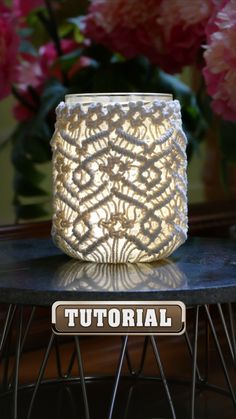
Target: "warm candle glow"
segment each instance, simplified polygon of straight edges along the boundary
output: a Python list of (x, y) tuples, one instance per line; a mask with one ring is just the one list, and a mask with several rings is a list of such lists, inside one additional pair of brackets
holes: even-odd
[(57, 109), (57, 121), (52, 141), (53, 153), (54, 198), (53, 237), (57, 245), (70, 256), (87, 261), (116, 263), (123, 262), (146, 262), (166, 257), (186, 239), (187, 225), (186, 174), (186, 139), (182, 129), (179, 101), (173, 101), (171, 95), (145, 94), (116, 94), (70, 95), (66, 97), (66, 102), (59, 105)]

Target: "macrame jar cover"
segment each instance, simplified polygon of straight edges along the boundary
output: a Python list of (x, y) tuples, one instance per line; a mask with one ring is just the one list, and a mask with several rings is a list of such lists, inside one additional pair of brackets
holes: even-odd
[(52, 235), (55, 242), (65, 253), (78, 259), (103, 263), (148, 262), (166, 257), (185, 241), (187, 232), (186, 161), (186, 139), (182, 127), (179, 102), (172, 99), (171, 95), (145, 94), (108, 94), (106, 95), (70, 95), (56, 108), (57, 120), (53, 137), (51, 142), (53, 151), (53, 163), (54, 209)]

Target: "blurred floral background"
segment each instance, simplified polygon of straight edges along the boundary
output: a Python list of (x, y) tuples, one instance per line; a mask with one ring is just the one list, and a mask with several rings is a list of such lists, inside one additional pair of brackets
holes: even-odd
[[(0, 223), (19, 222), (31, 219), (50, 218), (51, 203), (50, 180), (50, 168), (51, 154), (50, 143), (55, 121), (55, 106), (69, 93), (106, 92), (171, 92), (181, 103), (184, 129), (188, 138), (189, 178), (189, 192), (190, 202), (225, 199), (236, 196), (236, 8), (236, 0), (145, 0), (145, 2), (133, 0), (95, 0), (89, 1), (20, 0), (6, 1), (0, 0), (0, 114), (1, 130), (0, 134), (1, 204)], [(199, 192), (195, 186), (196, 179), (203, 184)]]

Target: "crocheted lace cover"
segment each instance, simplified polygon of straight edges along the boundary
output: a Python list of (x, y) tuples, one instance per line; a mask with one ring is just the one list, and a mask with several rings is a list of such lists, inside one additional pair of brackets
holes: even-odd
[(57, 108), (57, 120), (52, 140), (53, 156), (54, 209), (52, 235), (55, 242), (63, 251), (73, 257), (87, 261), (116, 263), (123, 262), (148, 262), (166, 257), (185, 241), (187, 230), (186, 167), (186, 138), (182, 130), (179, 101), (157, 100), (106, 104), (102, 103), (69, 105), (62, 102)]

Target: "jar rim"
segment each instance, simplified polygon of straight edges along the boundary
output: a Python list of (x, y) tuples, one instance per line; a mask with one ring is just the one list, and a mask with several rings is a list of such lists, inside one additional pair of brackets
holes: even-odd
[(152, 102), (156, 100), (170, 101), (173, 100), (173, 95), (168, 93), (158, 93), (136, 92), (126, 92), (116, 93), (93, 93), (73, 94), (69, 94), (65, 96), (65, 101), (67, 104), (74, 103), (82, 103), (102, 101), (102, 102), (109, 103), (114, 101), (140, 101), (138, 100), (145, 101), (150, 101)]

